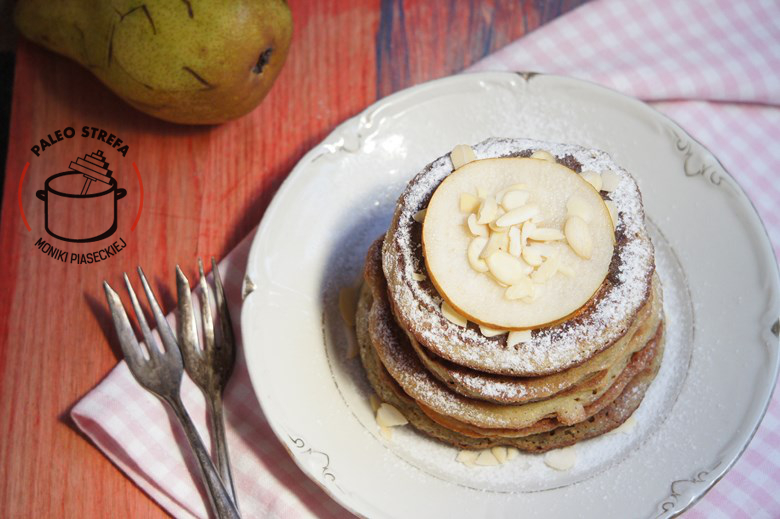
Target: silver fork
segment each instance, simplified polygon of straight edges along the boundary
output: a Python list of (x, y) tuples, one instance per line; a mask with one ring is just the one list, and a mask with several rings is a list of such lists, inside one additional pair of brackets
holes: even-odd
[(214, 279), (216, 302), (220, 334), (215, 336), (214, 321), (211, 310), (211, 291), (205, 277), (202, 260), (198, 259), (201, 292), (200, 299), (204, 344), (200, 348), (198, 338), (189, 282), (177, 264), (176, 270), (179, 317), (177, 321), (177, 331), (185, 368), (190, 377), (203, 393), (209, 406), (209, 413), (211, 428), (215, 436), (216, 464), (223, 481), (233, 496), (233, 501), (238, 509), (238, 502), (232, 476), (225, 433), (223, 411), (223, 392), (234, 366), (235, 360), (235, 345), (229, 312), (220, 275), (214, 257), (211, 260)]
[(126, 274), (124, 278), (138, 322), (143, 334), (147, 352), (145, 356), (132, 328), (126, 311), (118, 294), (104, 280), (104, 288), (121, 347), (130, 370), (137, 382), (170, 406), (180, 422), (198, 462), (202, 478), (205, 483), (212, 511), (219, 518), (239, 519), (240, 517), (192, 421), (181, 400), (180, 389), (183, 372), (183, 361), (173, 333), (165, 318), (140, 266), (138, 272), (161, 338), (165, 349), (161, 350), (152, 334), (134, 291)]

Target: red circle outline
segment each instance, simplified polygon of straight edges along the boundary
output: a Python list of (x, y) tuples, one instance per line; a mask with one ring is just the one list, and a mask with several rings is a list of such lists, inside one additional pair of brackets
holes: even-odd
[(138, 212), (135, 220), (131, 228), (131, 231), (134, 231), (140, 219), (143, 207), (144, 197), (144, 192), (143, 185), (140, 173), (138, 167), (134, 161), (132, 164), (136, 172), (140, 188), (140, 200)]
[(22, 197), (23, 189), (23, 181), (27, 171), (30, 163), (27, 161), (23, 169), (19, 184), (18, 195), (18, 203), (22, 218), (27, 230), (31, 232), (31, 228), (26, 218), (23, 207), (23, 201)]

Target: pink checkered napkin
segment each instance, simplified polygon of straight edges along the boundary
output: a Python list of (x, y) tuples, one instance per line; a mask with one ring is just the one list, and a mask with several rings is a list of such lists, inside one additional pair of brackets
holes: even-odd
[[(471, 70), (521, 70), (563, 74), (596, 82), (647, 101), (672, 118), (718, 157), (752, 199), (769, 233), (776, 255), (780, 255), (780, 68), (780, 3), (775, 0), (746, 2), (699, 0), (607, 0), (590, 3), (556, 20), (476, 64)], [(749, 447), (735, 466), (686, 516), (691, 518), (780, 517), (780, 391), (776, 391), (762, 424)]]
[[(777, 144), (780, 135), (780, 2), (603, 0), (592, 2), (545, 26), (480, 62), (471, 70), (530, 70), (558, 73), (588, 79), (652, 102), (718, 155), (719, 159), (749, 193), (766, 225), (777, 253), (780, 247), (780, 148)], [(167, 418), (164, 406), (136, 384), (123, 361), (91, 392), (78, 403), (71, 413), (76, 423), (115, 464), (175, 517), (206, 517), (204, 493), (191, 476), (197, 470), (179, 429)], [(255, 398), (241, 357), (226, 395), (227, 433), (241, 508), (245, 517), (339, 517), (348, 515), (296, 468), (270, 430)], [(688, 517), (780, 517), (780, 400), (776, 397), (751, 445), (730, 473), (688, 513)], [(233, 315), (239, 316), (240, 287), (251, 236), (244, 240), (220, 265)], [(199, 391), (186, 378), (182, 397), (206, 438), (205, 403)]]
[[(121, 470), (176, 518), (207, 517), (207, 500), (204, 489), (197, 479), (197, 463), (179, 426), (160, 401), (138, 385), (124, 361), (118, 364), (103, 381), (75, 406), (71, 415), (78, 426)], [(349, 515), (296, 467), (266, 422), (252, 388), (242, 351), (241, 337), (238, 331), (238, 319), (234, 318), (239, 357), (225, 395), (226, 431), (235, 483), (243, 517), (297, 518), (314, 517), (335, 518)], [(219, 265), (232, 317), (240, 316), (241, 284), (254, 231), (242, 241)], [(207, 446), (210, 442), (206, 419), (206, 406), (201, 391), (185, 376), (182, 387), (182, 398)], [(170, 325), (176, 324), (173, 317), (169, 316)]]

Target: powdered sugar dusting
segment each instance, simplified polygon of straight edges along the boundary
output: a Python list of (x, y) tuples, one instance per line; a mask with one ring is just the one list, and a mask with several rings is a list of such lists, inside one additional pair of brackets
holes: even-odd
[[(619, 179), (616, 189), (608, 195), (617, 209), (617, 231), (625, 240), (616, 248), (617, 270), (614, 281), (601, 295), (594, 306), (579, 319), (533, 332), (531, 340), (511, 348), (506, 346), (505, 338), (486, 338), (475, 329), (459, 327), (443, 319), (439, 310), (442, 298), (412, 278), (413, 273), (424, 270), (415, 253), (421, 245), (413, 232), (414, 214), (425, 207), (434, 190), (453, 169), (448, 154), (433, 162), (412, 180), (400, 198), (395, 216), (396, 226), (391, 229), (385, 242), (383, 262), (397, 313), (405, 323), (414, 323), (412, 331), (418, 340), (441, 356), (468, 367), (491, 372), (527, 375), (560, 370), (585, 360), (616, 340), (625, 332), (625, 328), (614, 324), (630, 322), (647, 297), (654, 264), (653, 248), (644, 226), (644, 213), (639, 190), (633, 178), (604, 152), (573, 145), (552, 143), (528, 139), (508, 139), (490, 138), (472, 147), (478, 159), (512, 156), (527, 150), (545, 149), (560, 159), (570, 155), (582, 165), (582, 169), (599, 172), (612, 171)], [(400, 270), (394, 271), (394, 265), (400, 265)]]
[[(469, 467), (454, 460), (458, 451), (450, 446), (420, 434), (412, 428), (399, 429), (392, 445), (393, 452), (424, 472), (409, 471), (409, 478), (419, 474), (429, 473), (446, 480), (472, 488), (510, 494), (543, 490), (570, 485), (589, 478), (619, 463), (642, 448), (646, 448), (651, 435), (661, 433), (663, 440), (652, 443), (654, 449), (671, 441), (682, 441), (671, 429), (661, 427), (667, 416), (675, 414), (675, 401), (685, 380), (692, 349), (692, 312), (690, 295), (687, 291), (684, 275), (669, 246), (651, 224), (649, 229), (656, 247), (658, 273), (664, 286), (665, 334), (665, 352), (659, 373), (648, 389), (639, 408), (634, 413), (636, 424), (634, 428), (622, 434), (607, 434), (579, 443), (577, 464), (567, 472), (556, 471), (546, 466), (541, 455), (523, 453), (500, 467)], [(688, 443), (694, 448), (697, 437), (692, 437)], [(610, 489), (605, 487), (602, 494), (609, 495)], [(639, 469), (635, 475), (639, 479), (643, 475)]]

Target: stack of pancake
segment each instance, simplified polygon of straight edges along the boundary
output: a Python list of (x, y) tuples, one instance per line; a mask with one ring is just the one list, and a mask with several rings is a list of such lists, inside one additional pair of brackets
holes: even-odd
[(523, 332), (523, 341), (510, 340), (510, 333), (488, 333), (472, 321), (461, 327), (446, 317), (441, 310), (444, 299), (430, 278), (423, 255), (421, 211), (426, 208), (436, 188), (455, 169), (449, 154), (439, 158), (414, 177), (400, 198), (390, 228), (368, 251), (356, 322), (361, 359), (370, 382), (380, 399), (396, 407), (419, 431), (461, 448), (480, 449), (496, 446), (512, 446), (528, 452), (542, 452), (603, 434), (624, 422), (640, 404), (659, 367), (663, 350), (663, 310), (661, 285), (655, 272), (653, 248), (646, 231), (640, 193), (632, 177), (603, 152), (576, 146), (521, 139), (489, 139), (472, 147), (477, 159), (500, 157), (528, 157), (541, 149), (578, 175), (584, 171), (610, 172), (618, 179), (615, 187), (599, 194), (614, 205), (615, 248), (606, 278), (588, 302), (561, 321)]

